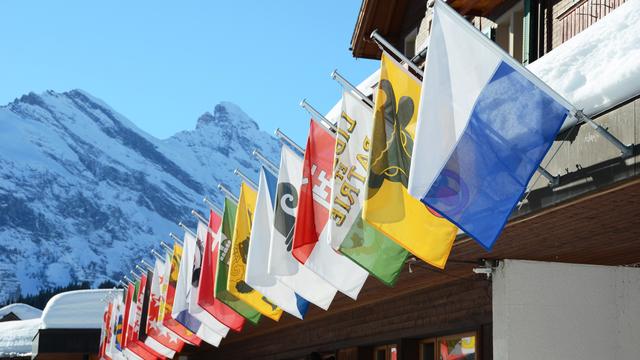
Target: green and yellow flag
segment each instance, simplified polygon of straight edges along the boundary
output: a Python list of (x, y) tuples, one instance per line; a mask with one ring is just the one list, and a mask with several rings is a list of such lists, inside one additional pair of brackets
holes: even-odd
[(231, 251), (232, 237), (234, 229), (237, 210), (237, 205), (225, 198), (222, 224), (220, 228), (220, 234), (219, 257), (216, 271), (215, 294), (216, 298), (223, 302), (255, 325), (259, 322), (261, 315), (256, 309), (239, 299), (227, 290), (228, 277), (229, 273), (229, 265), (231, 257)]
[(276, 321), (278, 321), (282, 314), (282, 310), (259, 292), (254, 289), (245, 282), (246, 267), (253, 217), (253, 213), (255, 209), (257, 197), (257, 192), (253, 189), (243, 182), (241, 188), (239, 201), (237, 209), (235, 227), (233, 234), (231, 249), (230, 267), (227, 285), (227, 289), (231, 294), (250, 305), (264, 315)]
[(388, 286), (393, 286), (405, 264), (408, 253), (405, 249), (364, 221), (362, 215), (365, 198), (373, 122), (373, 109), (346, 89), (342, 97), (342, 112), (337, 125), (331, 208), (331, 220), (329, 224), (329, 237), (332, 247), (359, 265)]
[(424, 261), (438, 268), (444, 268), (458, 229), (452, 224), (438, 215), (408, 193), (407, 189), (421, 86), (420, 82), (392, 58), (383, 52), (381, 63), (380, 81), (376, 97), (368, 182), (363, 217), (366, 222)]

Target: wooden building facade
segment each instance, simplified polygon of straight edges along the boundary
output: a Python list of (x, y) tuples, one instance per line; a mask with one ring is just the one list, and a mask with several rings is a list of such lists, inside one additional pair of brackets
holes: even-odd
[[(259, 326), (247, 328), (240, 333), (230, 333), (219, 349), (205, 346), (182, 355), (190, 359), (287, 359), (398, 360), (535, 358), (494, 353), (495, 349), (505, 349), (505, 344), (494, 344), (494, 340), (504, 341), (502, 330), (496, 332), (494, 278), (472, 271), (488, 263), (498, 265), (508, 259), (574, 264), (587, 264), (635, 269), (640, 263), (640, 168), (637, 160), (638, 146), (632, 156), (623, 158), (615, 147), (602, 138), (591, 127), (581, 126), (557, 141), (549, 153), (557, 153), (547, 168), (551, 173), (560, 175), (560, 185), (552, 188), (544, 180), (534, 184), (527, 200), (513, 216), (492, 251), (488, 252), (465, 235), (457, 237), (446, 269), (441, 271), (410, 258), (395, 287), (387, 287), (372, 277), (368, 279), (356, 302), (339, 293), (327, 312), (313, 307), (303, 322), (285, 314), (279, 322), (263, 321)], [(624, 0), (560, 0), (454, 0), (447, 2), (516, 58), (526, 64), (535, 60), (593, 23), (621, 4)], [(375, 28), (397, 48), (420, 64), (430, 25), (430, 1), (406, 0), (363, 0), (351, 42), (352, 56), (379, 60), (381, 50), (369, 37)], [(637, 144), (640, 137), (640, 100), (636, 97), (600, 115), (597, 120), (624, 144)], [(460, 347), (464, 347), (463, 356), (448, 356), (450, 351), (460, 352)], [(632, 307), (632, 319), (636, 319), (640, 309)], [(500, 328), (504, 329), (504, 319), (498, 319)], [(545, 286), (539, 285), (542, 294)]]

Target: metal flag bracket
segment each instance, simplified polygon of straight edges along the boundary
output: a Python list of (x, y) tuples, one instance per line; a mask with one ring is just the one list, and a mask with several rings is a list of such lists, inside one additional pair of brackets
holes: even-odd
[(191, 214), (195, 217), (201, 222), (204, 224), (207, 224), (208, 222), (200, 213), (193, 209), (191, 210)]
[(151, 252), (156, 258), (157, 259), (161, 261), (164, 261), (164, 259), (160, 253), (159, 253), (154, 249), (152, 249)]
[(370, 99), (355, 86), (348, 81), (348, 80), (338, 73), (337, 69), (330, 74), (330, 77), (338, 82), (343, 88), (352, 92), (364, 102), (372, 108), (374, 107), (374, 102)]
[(209, 198), (205, 196), (203, 199), (203, 202), (208, 205), (210, 209), (219, 214), (221, 214), (224, 212), (219, 207), (209, 200)]
[(278, 171), (279, 171), (278, 167), (272, 162), (265, 157), (259, 150), (255, 149), (254, 149), (252, 153), (255, 158), (263, 165), (264, 165), (267, 170), (272, 174), (276, 176), (278, 175)]
[(168, 253), (172, 253), (173, 251), (173, 249), (168, 245), (162, 241), (160, 243), (161, 247), (163, 247)]
[(231, 200), (236, 204), (238, 204), (239, 200), (230, 190), (223, 185), (219, 183), (218, 188), (227, 198)]
[(300, 106), (306, 110), (312, 117), (313, 119), (321, 124), (329, 130), (331, 134), (335, 135), (337, 131), (336, 125), (329, 121), (304, 99), (300, 102)]
[(606, 129), (589, 117), (581, 110), (576, 110), (573, 114), (578, 121), (578, 122), (583, 121), (593, 128), (598, 134), (604, 138), (618, 149), (621, 153), (622, 158), (626, 159), (633, 156), (633, 145), (626, 145), (613, 135)]
[(256, 190), (258, 189), (258, 185), (242, 172), (238, 169), (236, 168), (234, 171), (234, 175), (235, 175), (241, 178), (245, 183), (251, 187)]
[(292, 148), (296, 150), (301, 154), (305, 154), (305, 149), (301, 147), (290, 138), (278, 128), (277, 128), (274, 133), (277, 138), (279, 139), (284, 143), (285, 143)]
[(560, 176), (556, 175), (556, 176), (553, 175), (544, 168), (542, 166), (538, 166), (538, 167), (537, 171), (544, 177), (548, 180), (551, 187), (555, 187), (559, 185), (560, 183)]
[(371, 37), (381, 48), (386, 49), (412, 69), (412, 70), (422, 78), (424, 76), (424, 72), (412, 61), (399, 51), (378, 33), (377, 29), (371, 33)]

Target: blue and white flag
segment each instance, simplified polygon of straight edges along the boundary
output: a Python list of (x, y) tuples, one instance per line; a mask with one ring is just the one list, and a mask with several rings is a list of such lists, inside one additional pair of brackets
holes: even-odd
[(276, 191), (277, 178), (262, 167), (260, 172), (259, 187), (250, 238), (246, 265), (245, 282), (266, 297), (276, 305), (288, 313), (302, 320), (309, 306), (308, 302), (279, 280), (277, 275), (269, 274), (268, 269), (269, 251), (271, 236), (271, 230), (273, 226), (274, 210), (273, 203)]
[(563, 123), (573, 108), (570, 104), (491, 41), (442, 1), (436, 0), (413, 151), (409, 184), (409, 193), (455, 224), (487, 249), (491, 248), (505, 225), (513, 209), (522, 196), (531, 178), (553, 142)]

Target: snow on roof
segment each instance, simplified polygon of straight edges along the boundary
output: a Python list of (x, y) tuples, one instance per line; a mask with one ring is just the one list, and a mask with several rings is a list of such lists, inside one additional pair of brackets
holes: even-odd
[(586, 114), (592, 116), (607, 110), (640, 94), (640, 1), (628, 1), (594, 24), (528, 66), (528, 68), (578, 109), (583, 109)]
[(50, 299), (45, 308), (42, 315), (42, 329), (58, 328), (79, 329), (101, 329), (104, 312), (106, 305), (103, 301), (109, 293), (114, 291), (109, 289), (95, 289), (93, 290), (80, 290), (67, 292), (56, 295)]
[[(597, 22), (532, 63), (526, 67), (578, 109), (582, 109), (588, 116), (594, 116), (630, 99), (640, 95), (640, 0), (626, 2)], [(379, 78), (379, 69), (357, 87), (367, 95), (370, 95)], [(341, 109), (341, 100), (324, 116), (334, 123), (338, 119)], [(573, 124), (566, 122), (563, 129)]]
[(18, 303), (14, 303), (16, 304), (11, 304), (4, 307), (0, 309), (0, 318), (2, 318), (8, 314), (13, 313), (21, 320), (26, 320), (30, 319), (41, 318), (42, 310), (36, 308), (26, 304)]
[(29, 356), (32, 351), (32, 342), (41, 324), (40, 318), (35, 319), (0, 322), (0, 357), (10, 357)]

